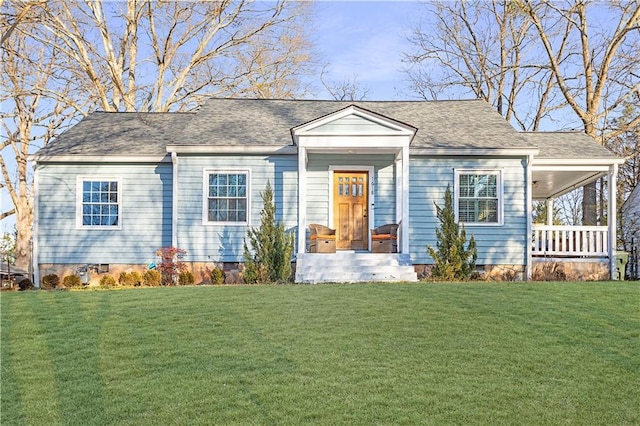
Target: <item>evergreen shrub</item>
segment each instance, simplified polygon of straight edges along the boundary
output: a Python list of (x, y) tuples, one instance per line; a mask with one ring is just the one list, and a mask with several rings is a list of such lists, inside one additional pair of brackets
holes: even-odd
[(225, 280), (226, 277), (224, 272), (221, 268), (215, 267), (212, 271), (211, 269), (210, 275), (211, 283), (221, 285), (219, 284), (224, 284)]
[(440, 207), (438, 204), (434, 202), (437, 212), (437, 216), (440, 221), (440, 227), (436, 228), (437, 245), (435, 249), (431, 246), (427, 245), (428, 252), (435, 262), (432, 272), (432, 278), (449, 281), (460, 280), (468, 280), (475, 267), (475, 262), (477, 258), (477, 252), (475, 240), (472, 234), (466, 249), (463, 247), (467, 240), (465, 228), (459, 225), (455, 220), (455, 214), (451, 189), (448, 185), (444, 197), (444, 207)]
[(45, 289), (52, 289), (56, 288), (59, 284), (60, 283), (60, 279), (58, 275), (54, 274), (47, 274), (42, 277), (42, 288)]
[(115, 287), (117, 283), (114, 277), (110, 275), (103, 275), (100, 279), (100, 286), (105, 287)]
[(18, 282), (18, 287), (20, 291), (30, 290), (34, 288), (32, 281), (28, 278), (24, 278)]
[(286, 231), (283, 223), (275, 220), (275, 205), (273, 199), (273, 192), (270, 182), (267, 181), (265, 190), (260, 193), (263, 203), (263, 208), (261, 212), (261, 222), (259, 228), (250, 228), (247, 232), (247, 237), (244, 242), (244, 270), (242, 274), (245, 282), (249, 284), (258, 283), (275, 283), (290, 282), (292, 278), (291, 258), (293, 253), (294, 239), (293, 234)]
[(182, 286), (188, 285), (192, 285), (195, 283), (195, 279), (193, 275), (190, 271), (186, 271), (180, 272), (178, 276), (178, 284)]
[(70, 288), (81, 287), (82, 283), (80, 277), (76, 275), (69, 275), (64, 277), (62, 282), (64, 287)]
[(144, 272), (142, 277), (142, 281), (143, 285), (147, 286), (156, 287), (161, 285), (162, 279), (162, 274), (158, 271), (154, 269), (149, 269)]

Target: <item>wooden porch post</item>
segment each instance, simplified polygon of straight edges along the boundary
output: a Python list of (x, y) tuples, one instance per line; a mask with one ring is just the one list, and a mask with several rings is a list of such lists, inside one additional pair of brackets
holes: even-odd
[(616, 278), (616, 258), (617, 238), (616, 234), (617, 224), (617, 204), (616, 200), (617, 178), (618, 164), (616, 163), (609, 166), (608, 193), (608, 216), (609, 238), (609, 250), (610, 272), (610, 276), (612, 280)]

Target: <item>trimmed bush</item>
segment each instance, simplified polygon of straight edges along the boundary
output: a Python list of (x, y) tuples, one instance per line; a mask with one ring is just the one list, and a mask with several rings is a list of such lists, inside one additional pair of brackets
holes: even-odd
[(20, 291), (30, 290), (34, 288), (32, 281), (28, 278), (24, 278), (18, 282), (18, 287)]
[(185, 272), (181, 272), (178, 276), (178, 284), (182, 286), (187, 285), (192, 285), (195, 283), (195, 279), (193, 275), (190, 271), (183, 271)]
[(71, 288), (77, 287), (81, 287), (82, 286), (82, 282), (79, 276), (75, 275), (69, 275), (64, 277), (62, 282), (64, 287)]
[(136, 271), (130, 272), (122, 272), (119, 276), (118, 283), (123, 286), (139, 286), (142, 281), (142, 275)]
[(224, 284), (226, 276), (225, 275), (224, 271), (220, 268), (215, 267), (210, 273), (211, 284)]
[(161, 285), (162, 275), (159, 271), (152, 269), (149, 270), (145, 271), (142, 277), (142, 283), (146, 286), (156, 287)]
[(60, 279), (58, 275), (54, 274), (47, 274), (42, 277), (42, 288), (45, 289), (52, 289), (56, 288), (59, 284), (60, 283)]
[(116, 281), (114, 277), (110, 275), (103, 275), (100, 279), (100, 286), (105, 287), (115, 287), (116, 285)]

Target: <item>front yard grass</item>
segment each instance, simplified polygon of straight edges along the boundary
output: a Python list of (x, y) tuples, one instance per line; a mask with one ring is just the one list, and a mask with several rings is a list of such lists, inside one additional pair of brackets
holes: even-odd
[(1, 294), (1, 425), (104, 424), (418, 424), (640, 424), (640, 282), (601, 282), (597, 283), (541, 283), (399, 284), (156, 288), (101, 291), (66, 291), (6, 293)]

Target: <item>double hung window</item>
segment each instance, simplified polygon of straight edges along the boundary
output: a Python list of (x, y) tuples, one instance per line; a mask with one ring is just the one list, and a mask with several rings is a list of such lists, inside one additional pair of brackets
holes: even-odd
[(120, 228), (121, 224), (121, 186), (119, 180), (114, 178), (106, 178), (78, 177), (77, 191), (78, 195), (77, 220), (79, 227), (84, 228)]
[(497, 225), (502, 223), (502, 180), (501, 171), (456, 170), (456, 177), (455, 199), (456, 219), (458, 222), (470, 224), (478, 224)]
[(249, 175), (248, 171), (205, 171), (205, 210), (204, 214), (206, 223), (221, 223), (248, 224), (249, 202)]

